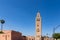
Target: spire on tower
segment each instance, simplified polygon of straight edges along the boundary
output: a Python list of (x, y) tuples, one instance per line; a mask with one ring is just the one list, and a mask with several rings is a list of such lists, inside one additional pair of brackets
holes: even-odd
[(40, 17), (40, 11), (37, 12), (37, 17)]
[(38, 10), (36, 18), (41, 18), (40, 14), (40, 10), (39, 12)]
[(40, 20), (41, 19), (40, 12), (39, 10), (37, 13), (36, 20)]

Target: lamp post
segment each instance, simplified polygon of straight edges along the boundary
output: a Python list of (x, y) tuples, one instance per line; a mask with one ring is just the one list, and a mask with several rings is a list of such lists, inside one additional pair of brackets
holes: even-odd
[[(59, 25), (53, 28), (53, 34), (54, 34), (56, 29), (60, 27), (60, 25)], [(54, 39), (53, 38), (53, 40), (54, 40)]]
[(60, 27), (60, 25), (59, 25), (53, 28), (53, 34), (54, 34), (56, 29)]
[(55, 32), (55, 28), (53, 28), (53, 35)]
[(1, 33), (3, 29), (3, 24), (6, 22), (2, 19), (1, 21), (0, 19), (1, 27)]

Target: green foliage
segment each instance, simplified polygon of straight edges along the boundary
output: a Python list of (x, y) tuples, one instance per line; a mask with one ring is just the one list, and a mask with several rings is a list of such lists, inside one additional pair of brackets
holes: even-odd
[(58, 39), (60, 39), (60, 33), (54, 33), (53, 36), (53, 38)]
[(0, 35), (1, 34), (4, 32), (0, 31)]

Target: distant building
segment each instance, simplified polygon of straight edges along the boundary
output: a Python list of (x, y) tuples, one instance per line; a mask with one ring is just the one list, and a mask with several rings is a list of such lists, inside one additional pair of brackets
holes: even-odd
[(44, 36), (43, 35), (42, 40), (53, 40), (53, 38), (52, 37)]
[(49, 40), (56, 40), (54, 38), (50, 37), (49, 36)]
[(44, 36), (43, 39), (45, 40), (49, 40), (49, 37), (48, 36)]
[(26, 36), (22, 36), (22, 40), (27, 40), (27, 37)]
[(27, 40), (35, 40), (35, 37), (33, 36), (27, 36)]

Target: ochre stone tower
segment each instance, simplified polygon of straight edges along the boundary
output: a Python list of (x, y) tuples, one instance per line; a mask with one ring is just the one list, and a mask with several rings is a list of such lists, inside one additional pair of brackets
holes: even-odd
[(40, 12), (37, 12), (36, 21), (36, 31), (35, 40), (41, 40), (42, 30), (42, 28), (41, 25), (42, 27), (41, 23), (41, 19)]

